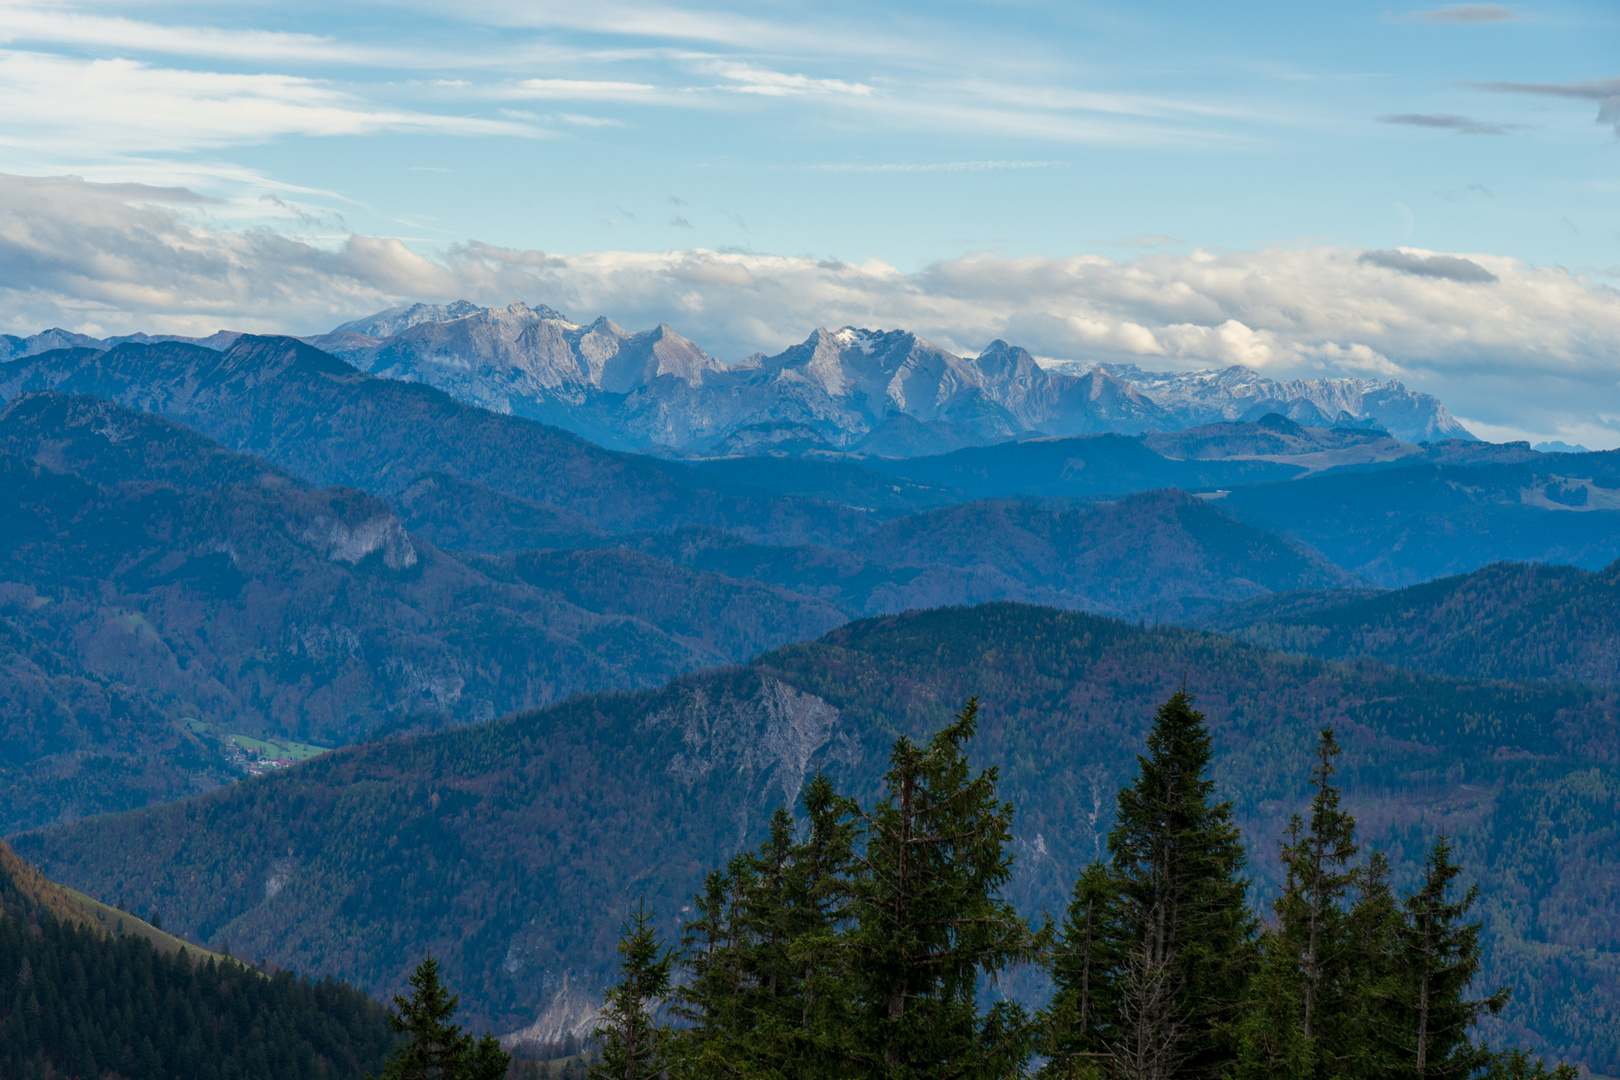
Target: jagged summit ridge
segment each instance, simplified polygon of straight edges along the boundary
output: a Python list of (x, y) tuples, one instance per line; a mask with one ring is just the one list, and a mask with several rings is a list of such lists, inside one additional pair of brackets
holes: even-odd
[[(1223, 421), (1252, 420), (1273, 412), (1307, 426), (1376, 426), (1409, 443), (1475, 437), (1430, 394), (1408, 390), (1401, 382), (1351, 378), (1273, 380), (1240, 365), (1183, 372), (1148, 372), (1135, 365), (1109, 363), (1094, 366), (1132, 385), (1174, 415), (1179, 428)], [(1071, 362), (1052, 365), (1054, 370), (1075, 371), (1085, 366)]]
[[(410, 303), (344, 323), (328, 333), (300, 339), (375, 376), (431, 385), (473, 405), (557, 425), (611, 448), (712, 455), (852, 452), (894, 457), (916, 456), (1029, 437), (1165, 432), (1277, 413), (1308, 427), (1375, 428), (1407, 443), (1473, 437), (1437, 399), (1395, 383), (1347, 378), (1278, 381), (1243, 367), (1176, 373), (1149, 372), (1129, 364), (1038, 361), (1028, 350), (996, 339), (975, 357), (959, 356), (904, 329), (821, 328), (774, 356), (756, 355), (728, 366), (667, 324), (643, 331), (628, 330), (604, 316), (583, 325), (542, 303), (487, 307), (461, 299), (447, 304)], [(0, 362), (67, 347), (109, 348), (121, 341), (182, 341), (224, 351), (241, 336), (224, 330), (206, 338), (133, 336), (105, 341), (53, 328), (30, 338), (0, 338)]]
[(1040, 363), (1026, 350), (997, 339), (975, 357), (958, 356), (904, 329), (820, 328), (775, 356), (756, 355), (728, 367), (666, 325), (635, 334), (604, 318), (582, 327), (545, 305), (484, 308), (459, 300), (446, 306), (410, 305), (344, 324), (330, 335), (309, 339), (376, 375), (429, 383), (479, 405), (550, 421), (607, 444), (638, 449), (657, 447), (712, 454), (830, 450), (904, 456), (1027, 437), (1173, 430), (1276, 413), (1312, 427), (1376, 427), (1406, 442), (1472, 437), (1438, 400), (1399, 385), (1360, 379), (1273, 380), (1241, 367), (1184, 373), (1151, 373), (1129, 364)]

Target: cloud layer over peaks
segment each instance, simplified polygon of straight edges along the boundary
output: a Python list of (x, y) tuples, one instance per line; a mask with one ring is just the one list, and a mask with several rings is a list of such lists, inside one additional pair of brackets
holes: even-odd
[(667, 322), (727, 361), (801, 340), (815, 326), (903, 327), (967, 355), (1000, 337), (1052, 358), (1132, 361), (1161, 369), (1243, 364), (1276, 376), (1335, 374), (1393, 377), (1442, 397), (1457, 415), (1495, 431), (1564, 438), (1591, 446), (1620, 444), (1620, 292), (1567, 272), (1493, 255), (1313, 246), (1216, 253), (1147, 254), (1131, 259), (966, 254), (907, 273), (888, 264), (700, 250), (648, 254), (608, 251), (566, 256), (468, 241), (428, 256), (393, 238), (353, 236), (325, 245), (270, 230), (233, 231), (210, 223), (207, 207), (187, 192), (62, 178), (0, 177), (0, 291), (7, 333), (28, 333), (54, 325), (92, 333), (149, 332), (208, 333), (219, 328), (308, 334), (401, 301), (467, 298), (484, 303), (544, 302), (584, 321), (603, 313), (630, 327)]

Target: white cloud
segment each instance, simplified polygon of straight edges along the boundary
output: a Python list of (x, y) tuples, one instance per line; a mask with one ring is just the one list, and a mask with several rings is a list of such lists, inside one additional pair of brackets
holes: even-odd
[(438, 66), (431, 54), (380, 49), (339, 43), (328, 37), (310, 34), (165, 25), (119, 17), (92, 15), (56, 4), (0, 1), (0, 43), (49, 44), (132, 52), (238, 60), (308, 64), (330, 63), (393, 66)]
[[(265, 230), (231, 231), (210, 223), (211, 206), (185, 201), (187, 193), (74, 180), (0, 177), (0, 301), (9, 333), (92, 324), (120, 331), (208, 332), (221, 327), (306, 333), (409, 299), (546, 302), (584, 320), (604, 313), (631, 327), (667, 321), (717, 355), (730, 358), (783, 348), (820, 326), (903, 327), (967, 354), (999, 336), (1054, 358), (1131, 360), (1155, 369), (1242, 363), (1280, 377), (1328, 373), (1400, 378), (1483, 424), (1594, 445), (1619, 443), (1620, 291), (1569, 272), (1487, 253), (1378, 252), (1328, 246), (1227, 252), (1151, 253), (1132, 258), (965, 255), (909, 274), (878, 260), (858, 264), (799, 257), (695, 251), (561, 255), (469, 242), (428, 257), (396, 239), (353, 236), (325, 246)], [(1487, 273), (1435, 276), (1441, 259), (1463, 260)]]
[(801, 74), (789, 74), (749, 64), (725, 61), (703, 66), (730, 84), (721, 88), (731, 91), (777, 97), (785, 96), (835, 94), (861, 96), (870, 96), (875, 88), (864, 83), (828, 78), (815, 78)]
[(97, 155), (191, 150), (260, 141), (289, 134), (336, 136), (397, 130), (476, 135), (536, 135), (533, 127), (513, 122), (447, 116), (374, 106), (319, 81), (286, 75), (231, 74), (166, 68), (125, 59), (85, 60), (40, 53), (0, 50), (0, 99), (7, 104), (0, 125), (0, 145), (65, 155), (81, 153), (85, 145), (95, 146)]
[(829, 164), (818, 164), (797, 167), (804, 171), (900, 173), (966, 172), (1058, 168), (1069, 168), (1070, 162), (1029, 160), (979, 160), (936, 163)]

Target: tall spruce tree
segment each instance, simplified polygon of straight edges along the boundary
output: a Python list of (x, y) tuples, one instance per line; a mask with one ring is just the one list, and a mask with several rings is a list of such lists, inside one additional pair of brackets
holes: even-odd
[(788, 1074), (808, 1080), (840, 1077), (847, 1054), (851, 1002), (843, 940), (851, 912), (849, 877), (852, 868), (859, 808), (853, 800), (838, 794), (830, 780), (818, 771), (801, 796), (808, 820), (806, 838), (794, 848), (783, 891), (784, 980), (793, 987), (765, 1033), (773, 1062), (781, 1062)]
[(1043, 944), (999, 892), (1010, 877), (1012, 805), (997, 800), (995, 769), (972, 774), (964, 747), (977, 731), (978, 701), (972, 698), (953, 722), (921, 747), (902, 737), (893, 745), (883, 799), (861, 819), (864, 844), (851, 881), (854, 926), (845, 941), (857, 1002), (845, 1075), (871, 1075), (896, 1080), (1005, 1077), (1027, 1061), (1036, 1037), (1035, 1025), (1021, 1007), (1002, 1001), (981, 1014), (976, 998), (980, 978), (1032, 957)]
[(1089, 864), (1077, 878), (1059, 940), (1053, 952), (1050, 969), (1055, 991), (1049, 1014), (1048, 1063), (1041, 1072), (1044, 1077), (1072, 1079), (1107, 1073), (1106, 1062), (1118, 1040), (1119, 981), (1123, 964), (1118, 882), (1101, 861)]
[(739, 872), (743, 870), (741, 857), (734, 858), (726, 870), (713, 870), (706, 875), (703, 889), (694, 899), (696, 916), (685, 923), (682, 934), (681, 964), (687, 979), (673, 994), (672, 1011), (685, 1025), (673, 1033), (673, 1055), (683, 1076), (724, 1073), (726, 1064), (741, 1058), (746, 1016), (744, 1005), (744, 943), (741, 939)]
[(1203, 715), (1192, 708), (1191, 696), (1182, 688), (1158, 709), (1135, 784), (1120, 791), (1116, 824), (1108, 839), (1114, 874), (1120, 883), (1121, 973), (1117, 981), (1118, 1035), (1111, 1048), (1118, 1073), (1129, 1080), (1217, 1077), (1233, 1065), (1236, 1055), (1236, 1030), (1250, 970), (1254, 963), (1255, 920), (1246, 905), (1245, 855), (1229, 802), (1214, 802), (1214, 784), (1208, 777), (1212, 741)]
[(451, 1020), (459, 1005), (459, 997), (451, 995), (440, 979), (438, 962), (427, 954), (408, 978), (412, 991), (408, 997), (396, 995), (389, 1022), (396, 1032), (406, 1035), (406, 1041), (386, 1063), (381, 1080), (497, 1080), (505, 1076), (511, 1060), (489, 1033), (475, 1041)]
[(1424, 1080), (1466, 1077), (1492, 1064), (1493, 1054), (1470, 1040), (1470, 1031), (1482, 1014), (1499, 1012), (1507, 1001), (1511, 990), (1504, 986), (1485, 998), (1469, 998), (1466, 993), (1480, 967), (1480, 923), (1464, 921), (1478, 894), (1478, 886), (1471, 886), (1460, 899), (1452, 899), (1451, 890), (1462, 869), (1451, 861), (1452, 845), (1442, 832), (1426, 859), (1421, 887), (1405, 899), (1404, 924), (1398, 932), (1397, 958), (1400, 975), (1397, 992), (1398, 1012), (1404, 1021), (1395, 1030), (1401, 1073)]
[(1343, 1045), (1354, 1051), (1341, 1074), (1356, 1080), (1375, 1080), (1400, 1075), (1400, 1055), (1392, 1034), (1402, 1027), (1400, 935), (1404, 923), (1401, 908), (1392, 891), (1388, 858), (1381, 852), (1374, 851), (1359, 875), (1356, 901), (1348, 919), (1349, 965), (1355, 975), (1350, 988)]
[(651, 1012), (669, 995), (674, 957), (653, 925), (643, 902), (626, 920), (619, 944), (621, 980), (608, 990), (596, 1034), (600, 1042), (600, 1056), (590, 1073), (593, 1080), (658, 1080), (669, 1066), (669, 1030), (656, 1022)]
[(1291, 817), (1279, 855), (1285, 872), (1284, 890), (1273, 906), (1275, 921), (1261, 936), (1262, 962), (1253, 981), (1242, 1031), (1239, 1075), (1243, 1077), (1299, 1077), (1303, 1080), (1341, 1075), (1355, 1047), (1344, 1042), (1354, 1005), (1355, 985), (1348, 897), (1359, 876), (1350, 863), (1357, 853), (1354, 819), (1340, 806), (1340, 793), (1333, 784), (1334, 760), (1340, 752), (1331, 728), (1320, 731), (1310, 783), (1315, 790), (1308, 822), (1296, 814)]
[(731, 1075), (763, 1078), (839, 1076), (846, 1035), (847, 989), (840, 936), (847, 913), (847, 876), (853, 845), (855, 804), (837, 794), (830, 780), (818, 773), (805, 787), (802, 801), (809, 819), (804, 840), (795, 840), (795, 823), (784, 807), (773, 815), (767, 837), (757, 851), (734, 856), (725, 872), (712, 872), (696, 900), (697, 916), (684, 928), (682, 964), (688, 978), (676, 994), (676, 1012), (690, 1026), (677, 1033), (679, 1071), (690, 1076)]

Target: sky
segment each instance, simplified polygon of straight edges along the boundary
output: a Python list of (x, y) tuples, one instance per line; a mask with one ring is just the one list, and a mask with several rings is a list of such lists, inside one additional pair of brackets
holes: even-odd
[(973, 2), (892, 3), (467, 0), (457, 3), (183, 3), (0, 1), (0, 332), (314, 332), (403, 301), (544, 302), (583, 322), (605, 314), (634, 329), (665, 321), (724, 361), (781, 349), (823, 324), (905, 328), (969, 356), (999, 336), (1052, 359), (1129, 361), (1159, 371), (1243, 363), (1270, 376), (1391, 378), (1438, 396), (1478, 435), (1620, 447), (1620, 12), (1614, 3), (1416, 4)]

